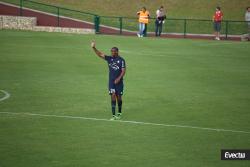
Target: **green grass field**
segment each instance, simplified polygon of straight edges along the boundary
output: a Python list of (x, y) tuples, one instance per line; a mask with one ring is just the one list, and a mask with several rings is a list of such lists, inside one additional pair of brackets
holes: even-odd
[[(250, 161), (220, 161), (220, 149), (250, 149), (250, 143), (250, 86), (250, 47), (249, 43), (225, 41), (144, 38), (96, 35), (77, 35), (53, 33), (0, 30), (0, 90), (6, 90), (11, 96), (7, 99), (0, 102), (0, 167), (7, 167), (58, 167), (84, 166), (89, 167), (133, 167), (161, 167), (165, 166), (176, 167), (188, 166), (193, 167), (227, 167), (232, 166), (245, 167), (250, 165)], [(135, 121), (168, 125), (176, 125), (193, 126), (198, 128), (167, 126), (157, 126), (153, 124), (137, 124), (129, 122), (105, 121), (111, 117), (110, 104), (110, 98), (107, 91), (108, 70), (106, 62), (95, 56), (90, 47), (90, 42), (93, 38), (97, 43), (97, 48), (109, 54), (111, 46), (118, 46), (121, 54), (127, 63), (127, 73), (125, 79), (125, 88), (123, 114), (123, 121)], [(201, 129), (206, 128), (244, 131), (249, 133)], [(85, 118), (94, 118), (106, 120), (89, 120)], [(0, 99), (6, 96), (0, 91)], [(62, 117), (57, 116), (73, 116), (82, 118)], [(44, 116), (30, 114), (40, 114)]]

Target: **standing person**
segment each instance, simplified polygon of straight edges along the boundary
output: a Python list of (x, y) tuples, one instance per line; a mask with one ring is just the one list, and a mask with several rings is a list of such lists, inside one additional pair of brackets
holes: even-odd
[(250, 7), (248, 7), (246, 8), (245, 19), (246, 23), (247, 21), (248, 31), (248, 40), (250, 40)]
[[(125, 74), (126, 69), (125, 60), (121, 57), (119, 55), (119, 51), (117, 47), (115, 47), (111, 48), (111, 56), (108, 56), (96, 49), (96, 45), (95, 42), (92, 42), (91, 45), (92, 48), (96, 54), (98, 56), (103, 59), (107, 61), (109, 68), (109, 93), (111, 96), (111, 100), (112, 116), (111, 120), (121, 119), (122, 111), (122, 104), (123, 86), (124, 88), (123, 82), (123, 78)], [(116, 101), (118, 104), (118, 113), (116, 117), (116, 115), (115, 108), (116, 110)]]
[(160, 36), (162, 32), (162, 27), (164, 23), (164, 21), (166, 18), (165, 12), (163, 11), (164, 7), (162, 5), (156, 12), (155, 28), (155, 36)]
[(214, 30), (215, 40), (220, 40), (220, 34), (221, 26), (221, 22), (223, 18), (223, 14), (220, 7), (216, 7), (216, 9), (215, 13), (213, 17), (214, 26)]
[(138, 35), (137, 33), (138, 37), (143, 37), (143, 34), (145, 33), (143, 33), (145, 29), (145, 25), (149, 23), (149, 19), (150, 15), (148, 11), (147, 11), (145, 7), (144, 7), (140, 10), (142, 11), (138, 11), (137, 14), (139, 17), (139, 21), (138, 19), (139, 23), (139, 32)]

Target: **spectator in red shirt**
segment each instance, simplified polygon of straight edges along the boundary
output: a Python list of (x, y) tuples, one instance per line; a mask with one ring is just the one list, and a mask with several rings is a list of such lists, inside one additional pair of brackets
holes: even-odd
[(216, 9), (215, 13), (213, 17), (214, 26), (214, 30), (215, 40), (220, 40), (220, 34), (221, 26), (221, 22), (223, 18), (223, 14), (220, 7), (216, 7)]

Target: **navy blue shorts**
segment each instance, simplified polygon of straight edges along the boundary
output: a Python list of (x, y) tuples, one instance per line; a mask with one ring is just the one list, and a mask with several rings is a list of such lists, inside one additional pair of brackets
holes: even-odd
[(221, 22), (214, 22), (214, 29), (216, 32), (220, 32), (221, 28)]
[(119, 96), (123, 95), (123, 86), (124, 88), (123, 82), (119, 82), (118, 84), (114, 84), (113, 82), (109, 82), (109, 93), (110, 95), (114, 93), (117, 95), (121, 95)]

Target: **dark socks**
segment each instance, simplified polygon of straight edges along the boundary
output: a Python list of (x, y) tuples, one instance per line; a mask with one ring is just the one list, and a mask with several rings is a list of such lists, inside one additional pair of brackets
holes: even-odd
[(111, 101), (112, 113), (114, 115), (115, 115), (116, 101)]
[(122, 100), (118, 101), (118, 112), (121, 113), (122, 111)]

